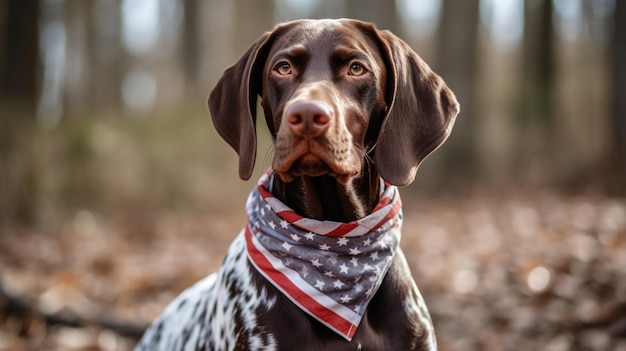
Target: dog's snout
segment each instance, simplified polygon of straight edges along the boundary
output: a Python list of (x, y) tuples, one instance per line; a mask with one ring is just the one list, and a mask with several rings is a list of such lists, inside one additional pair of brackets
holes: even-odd
[(324, 102), (320, 101), (296, 101), (287, 108), (286, 113), (287, 124), (294, 135), (302, 137), (314, 137), (322, 135), (328, 129), (332, 115), (332, 110), (330, 106)]

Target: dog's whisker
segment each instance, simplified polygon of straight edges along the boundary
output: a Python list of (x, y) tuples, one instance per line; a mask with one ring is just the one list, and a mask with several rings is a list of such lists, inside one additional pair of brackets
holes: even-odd
[(264, 154), (263, 159), (263, 164), (271, 166), (272, 162), (272, 158), (275, 152), (275, 147), (273, 143), (272, 144), (268, 146)]

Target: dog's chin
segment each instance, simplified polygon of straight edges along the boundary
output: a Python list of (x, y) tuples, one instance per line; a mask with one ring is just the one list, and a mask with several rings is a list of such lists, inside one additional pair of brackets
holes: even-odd
[(299, 177), (305, 176), (312, 177), (319, 177), (325, 175), (331, 176), (339, 183), (345, 185), (356, 175), (352, 174), (343, 174), (336, 171), (330, 166), (319, 158), (310, 154), (308, 154), (296, 160), (287, 171), (282, 171), (275, 170), (282, 181), (287, 183), (292, 181)]

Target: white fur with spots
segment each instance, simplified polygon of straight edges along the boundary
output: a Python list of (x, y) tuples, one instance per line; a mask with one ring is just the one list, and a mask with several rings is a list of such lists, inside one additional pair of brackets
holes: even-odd
[(240, 349), (242, 345), (247, 345), (247, 350), (270, 351), (276, 349), (276, 342), (271, 335), (257, 328), (256, 311), (259, 306), (270, 309), (275, 302), (275, 298), (269, 298), (265, 289), (259, 289), (251, 284), (250, 267), (246, 253), (244, 237), (240, 233), (231, 246), (220, 270), (206, 277), (187, 289), (168, 305), (162, 314), (148, 329), (134, 351), (172, 351), (203, 350), (228, 351)]

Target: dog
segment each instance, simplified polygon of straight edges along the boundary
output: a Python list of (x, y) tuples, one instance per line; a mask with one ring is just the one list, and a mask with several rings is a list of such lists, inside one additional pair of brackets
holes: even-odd
[(247, 202), (248, 224), (232, 244), (219, 271), (203, 279), (177, 297), (145, 333), (135, 350), (422, 350), (437, 350), (435, 333), (427, 307), (413, 279), (403, 253), (398, 246), (402, 215), (397, 187), (411, 184), (421, 162), (447, 139), (459, 110), (459, 105), (452, 91), (408, 45), (389, 31), (379, 30), (373, 24), (349, 19), (332, 20), (299, 20), (281, 24), (261, 36), (234, 65), (226, 70), (209, 97), (208, 104), (213, 123), (221, 137), (239, 154), (239, 177), (245, 180), (251, 178), (256, 156), (256, 113), (258, 96), (275, 149), (271, 168), (260, 180)]

